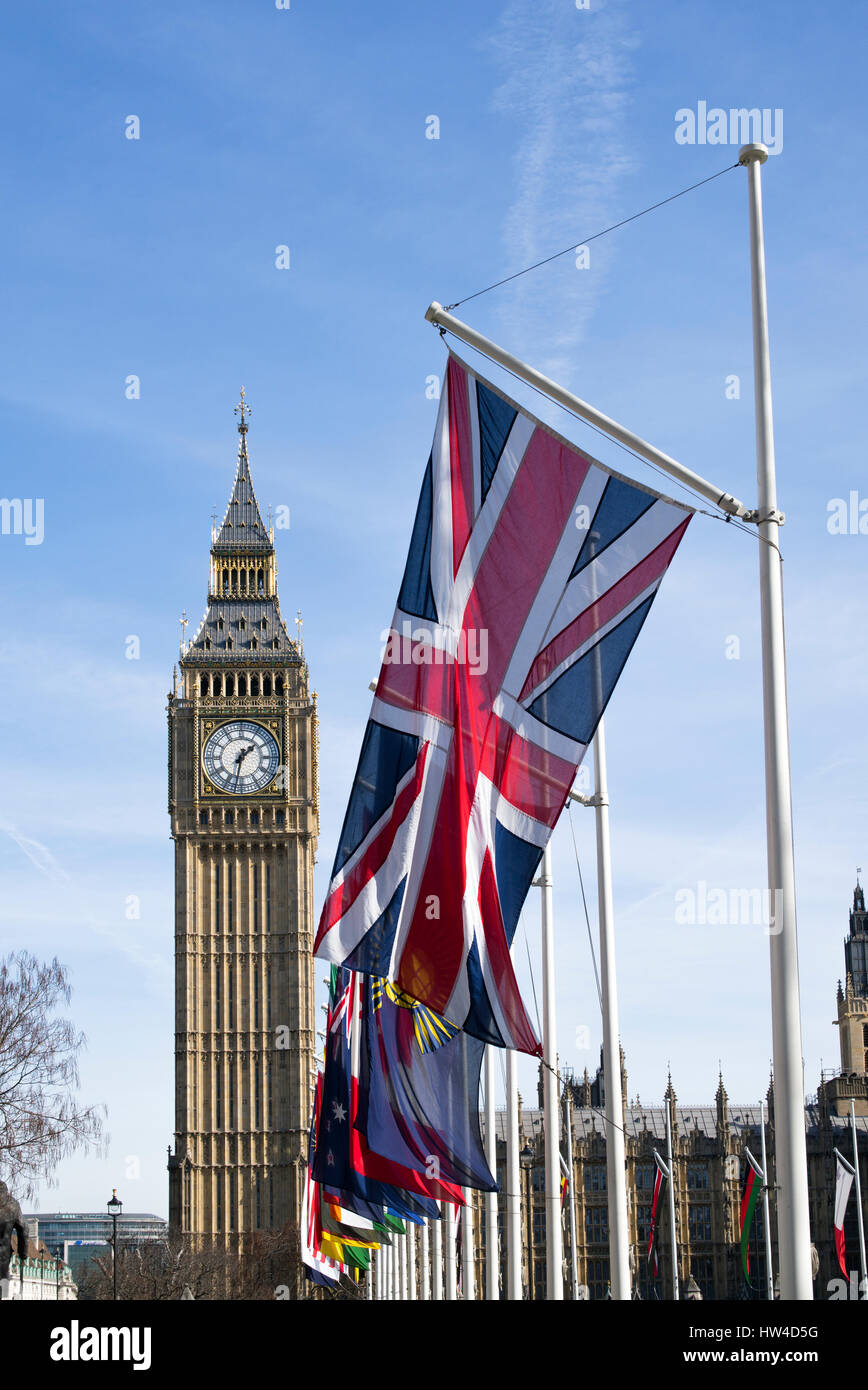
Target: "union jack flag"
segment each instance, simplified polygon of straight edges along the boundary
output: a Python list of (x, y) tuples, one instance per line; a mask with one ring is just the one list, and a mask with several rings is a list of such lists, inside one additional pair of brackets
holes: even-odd
[(458, 1027), (488, 1042), (537, 1055), (540, 1050), (514, 976), (509, 950), (526, 894), (576, 772), (693, 511), (612, 472), (543, 425), (450, 354), (431, 456), (428, 460), (397, 608), (390, 631), (315, 945), (316, 955), (386, 979)]

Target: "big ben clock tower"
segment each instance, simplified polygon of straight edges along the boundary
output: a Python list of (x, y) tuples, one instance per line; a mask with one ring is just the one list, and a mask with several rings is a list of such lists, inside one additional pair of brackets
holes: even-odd
[(242, 388), (238, 428), (240, 438), (236, 476), (223, 525), (213, 532), (207, 610), (196, 635), (184, 648), (169, 705), (169, 806), (175, 850), (176, 1065), (175, 1143), (169, 1157), (170, 1227), (186, 1236), (231, 1238), (299, 1220), (315, 1041), (313, 982), (313, 866), (318, 826), (316, 697), (309, 693), (308, 672), (299, 644), (289, 637), (279, 608), (273, 535), (263, 523), (252, 485), (247, 447), (249, 409)]

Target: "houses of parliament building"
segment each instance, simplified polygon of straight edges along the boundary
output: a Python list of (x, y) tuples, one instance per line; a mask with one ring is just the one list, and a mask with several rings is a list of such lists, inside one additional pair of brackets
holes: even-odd
[[(673, 1286), (668, 1200), (660, 1200), (657, 1246), (660, 1272), (655, 1276), (647, 1258), (655, 1168), (654, 1149), (666, 1155), (666, 1105), (670, 1110), (675, 1178), (676, 1232), (681, 1297), (726, 1300), (767, 1297), (767, 1284), (762, 1202), (757, 1205), (749, 1247), (750, 1279), (745, 1280), (741, 1258), (739, 1212), (747, 1168), (746, 1147), (758, 1158), (761, 1151), (760, 1124), (766, 1122), (773, 1278), (778, 1268), (775, 1198), (775, 1135), (774, 1086), (770, 1084), (765, 1106), (730, 1101), (721, 1075), (712, 1104), (679, 1104), (671, 1076), (660, 1106), (623, 1105), (633, 1297), (671, 1299)], [(862, 1192), (868, 1194), (868, 919), (863, 888), (857, 881), (844, 945), (845, 975), (836, 992), (841, 1065), (834, 1073), (824, 1073), (805, 1109), (808, 1160), (811, 1235), (815, 1253), (814, 1297), (825, 1300), (841, 1275), (835, 1248), (833, 1221), (837, 1148), (852, 1162), (851, 1101), (855, 1102)], [(562, 1100), (571, 1107), (577, 1274), (581, 1292), (590, 1299), (606, 1298), (609, 1285), (606, 1149), (604, 1111), (605, 1077), (600, 1067), (595, 1078), (567, 1076)], [(543, 1124), (541, 1109), (521, 1109), (520, 1120), (524, 1297), (543, 1299), (546, 1292)], [(858, 1272), (859, 1262), (855, 1189), (848, 1205), (844, 1229), (848, 1268)], [(506, 1154), (503, 1113), (497, 1115), (498, 1182), (504, 1191)], [(564, 1220), (565, 1297), (570, 1297), (570, 1229)], [(627, 1096), (626, 1071), (622, 1052), (622, 1096)], [(477, 1288), (482, 1287), (483, 1265), (478, 1261)], [(499, 1224), (505, 1222), (502, 1194), (499, 1200)], [(506, 1286), (505, 1266), (502, 1262), (501, 1283)]]

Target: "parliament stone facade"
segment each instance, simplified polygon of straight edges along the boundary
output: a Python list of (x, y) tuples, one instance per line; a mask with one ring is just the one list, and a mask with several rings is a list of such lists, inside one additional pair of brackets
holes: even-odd
[[(770, 1084), (765, 1105), (731, 1103), (721, 1076), (712, 1104), (680, 1104), (670, 1076), (661, 1105), (624, 1104), (631, 1267), (634, 1297), (672, 1299), (671, 1243), (667, 1194), (660, 1206), (658, 1233), (659, 1275), (655, 1278), (647, 1257), (656, 1150), (666, 1158), (666, 1105), (671, 1115), (675, 1177), (677, 1254), (681, 1296), (720, 1300), (767, 1297), (763, 1204), (758, 1204), (749, 1248), (750, 1282), (745, 1280), (741, 1262), (739, 1212), (747, 1165), (745, 1148), (760, 1158), (760, 1124), (765, 1111), (769, 1176), (773, 1274), (778, 1268), (775, 1198), (775, 1136), (774, 1087)], [(836, 1147), (852, 1162), (850, 1101), (855, 1105), (863, 1196), (868, 1193), (868, 927), (863, 888), (856, 885), (845, 944), (845, 979), (836, 992), (841, 1070), (821, 1076), (818, 1091), (805, 1105), (812, 1242), (816, 1253), (815, 1298), (843, 1297), (833, 1235)], [(594, 1078), (566, 1075), (561, 1099), (571, 1107), (572, 1155), (576, 1227), (576, 1254), (581, 1297), (605, 1299), (609, 1288), (606, 1150), (604, 1113), (605, 1079), (601, 1067)], [(524, 1298), (543, 1299), (546, 1291), (543, 1111), (523, 1108), (520, 1115), (522, 1278)], [(497, 1112), (497, 1150), (500, 1228), (503, 1233), (506, 1165), (505, 1114)], [(859, 1270), (855, 1188), (844, 1220), (848, 1269)], [(478, 1298), (484, 1288), (484, 1226), (477, 1197), (475, 1219)], [(571, 1297), (570, 1225), (566, 1205), (563, 1210), (565, 1297)], [(506, 1269), (501, 1240), (501, 1288), (506, 1288)], [(627, 1096), (627, 1078), (622, 1054), (622, 1096)], [(565, 1125), (561, 1149), (566, 1152)]]

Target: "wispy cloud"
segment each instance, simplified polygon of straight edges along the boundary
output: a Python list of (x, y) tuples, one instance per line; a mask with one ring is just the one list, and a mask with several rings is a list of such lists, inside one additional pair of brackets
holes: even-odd
[(5, 822), (0, 822), (0, 830), (7, 835), (22, 851), (41, 874), (53, 882), (70, 882), (70, 876), (59, 864), (47, 846), (35, 839), (22, 835), (15, 826)]
[[(516, 152), (515, 197), (506, 217), (503, 234), (508, 264), (518, 269), (599, 230), (614, 218), (617, 193), (625, 176), (637, 166), (628, 141), (627, 115), (633, 52), (639, 43), (619, 0), (597, 3), (589, 10), (579, 10), (561, 0), (510, 0), (491, 43), (505, 76), (494, 97), (496, 109), (520, 122), (525, 130)], [(538, 342), (536, 361), (555, 376), (569, 376), (571, 350), (581, 340), (602, 289), (612, 247), (603, 242), (592, 244), (589, 269), (576, 269), (574, 258), (566, 257), (560, 267), (538, 273), (557, 277), (557, 316), (546, 315), (539, 305), (552, 303), (552, 280), (544, 297), (531, 276), (503, 290), (503, 327), (508, 336)]]

